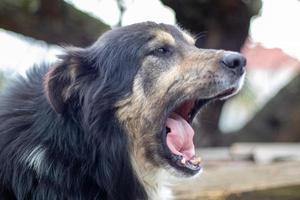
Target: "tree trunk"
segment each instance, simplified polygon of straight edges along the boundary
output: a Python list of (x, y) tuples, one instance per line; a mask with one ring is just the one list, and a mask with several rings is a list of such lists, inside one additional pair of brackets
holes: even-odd
[(48, 43), (63, 45), (69, 44), (79, 46), (87, 46), (96, 40), (101, 33), (109, 29), (109, 27), (100, 21), (77, 9), (62, 0), (2, 0), (0, 3), (0, 27), (12, 31), (40, 40), (44, 40)]
[[(261, 0), (246, 1), (240, 0), (211, 0), (207, 1), (203, 0), (161, 0), (164, 4), (174, 9), (178, 23), (188, 30), (197, 35), (198, 37), (196, 45), (201, 48), (210, 48), (223, 49), (235, 51), (239, 51), (248, 35), (249, 26), (251, 17), (258, 14), (261, 7)], [(195, 128), (196, 132), (195, 137), (195, 142), (198, 148), (200, 146), (210, 146), (223, 145), (222, 136), (218, 125), (219, 119), (224, 102), (220, 101), (208, 106), (197, 118), (200, 122), (195, 124)]]

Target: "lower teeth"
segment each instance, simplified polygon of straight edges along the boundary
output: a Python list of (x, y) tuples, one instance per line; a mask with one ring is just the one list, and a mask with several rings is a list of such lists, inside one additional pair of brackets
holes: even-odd
[(190, 162), (194, 165), (199, 165), (201, 162), (201, 158), (199, 157), (194, 157), (193, 159), (188, 162)]
[(186, 167), (190, 168), (191, 169), (196, 169), (200, 166), (198, 165), (196, 165), (192, 164), (189, 160), (187, 163), (186, 161)]
[(174, 161), (180, 166), (189, 168), (194, 170), (200, 167), (201, 162), (201, 158), (199, 157), (194, 157), (190, 160), (186, 160), (186, 158), (185, 158), (181, 155), (174, 155), (173, 160)]
[(178, 162), (179, 165), (194, 169), (198, 167), (199, 167), (199, 166), (201, 163), (201, 158), (197, 157), (192, 158), (194, 159), (188, 160), (187, 161), (184, 157), (179, 161), (181, 162)]

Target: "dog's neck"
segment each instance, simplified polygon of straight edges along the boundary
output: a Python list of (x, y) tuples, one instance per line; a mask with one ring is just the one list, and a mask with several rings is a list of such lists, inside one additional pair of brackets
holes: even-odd
[[(140, 133), (145, 131), (140, 127), (146, 127), (146, 125), (142, 125), (136, 123), (141, 120), (133, 117), (127, 118), (128, 113), (135, 113), (135, 111), (130, 110), (130, 111), (119, 108), (118, 114), (119, 118), (124, 124), (124, 126), (129, 133), (130, 140), (131, 162), (133, 166), (133, 169), (139, 180), (146, 192), (149, 200), (169, 200), (173, 199), (171, 194), (171, 190), (166, 187), (167, 182), (166, 173), (160, 166), (156, 166), (151, 162), (147, 159), (146, 153), (145, 144), (140, 141), (134, 133)], [(135, 115), (136, 116), (143, 116), (143, 112)], [(126, 101), (122, 102), (126, 104)], [(141, 109), (138, 109), (138, 113)]]
[(134, 166), (134, 169), (139, 179), (146, 191), (148, 196), (149, 200), (158, 200), (156, 199), (165, 200), (169, 200), (173, 199), (171, 190), (166, 186), (168, 181), (167, 180), (166, 172), (163, 169), (155, 167), (146, 161), (140, 159), (132, 158), (132, 162)]

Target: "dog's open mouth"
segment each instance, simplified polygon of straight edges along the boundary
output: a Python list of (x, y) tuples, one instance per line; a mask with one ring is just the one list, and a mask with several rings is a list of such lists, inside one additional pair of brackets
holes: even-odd
[(231, 88), (213, 97), (205, 99), (194, 99), (186, 100), (182, 102), (171, 111), (167, 117), (165, 125), (165, 134), (163, 134), (163, 144), (168, 160), (169, 164), (178, 170), (182, 171), (186, 174), (193, 175), (197, 173), (201, 170), (201, 159), (195, 155), (195, 149), (193, 141), (194, 131), (191, 125), (192, 121), (195, 116), (201, 109), (205, 105), (209, 102), (216, 99), (220, 99), (224, 98), (233, 94), (236, 90), (235, 88)]

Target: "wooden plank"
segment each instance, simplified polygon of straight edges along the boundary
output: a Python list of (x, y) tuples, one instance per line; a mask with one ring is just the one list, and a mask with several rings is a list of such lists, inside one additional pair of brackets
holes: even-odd
[(248, 192), (231, 194), (223, 198), (219, 198), (214, 200), (219, 200), (223, 199), (224, 200), (299, 200), (300, 198), (300, 185), (296, 185), (294, 186), (278, 187), (269, 189), (259, 190)]
[(174, 184), (173, 187), (177, 200), (198, 200), (219, 197), (234, 193), (240, 193), (250, 191), (294, 185), (300, 185), (300, 162), (294, 161), (292, 162), (281, 162), (263, 165), (259, 165), (248, 162), (222, 162), (215, 165), (211, 165), (207, 162), (204, 166), (204, 171), (201, 176), (194, 179), (184, 180), (179, 181), (171, 180)]
[(203, 160), (212, 161), (216, 160), (219, 161), (224, 160), (222, 161), (228, 160), (232, 160), (231, 151), (230, 153), (230, 148), (226, 147), (214, 147), (212, 148), (201, 148), (197, 149), (197, 155), (199, 155)]
[(272, 161), (285, 160), (296, 160), (300, 161), (300, 143), (235, 143), (230, 149), (230, 153), (233, 159), (242, 159), (253, 158), (255, 162), (260, 163), (271, 163)]

